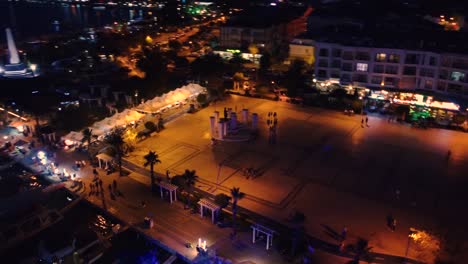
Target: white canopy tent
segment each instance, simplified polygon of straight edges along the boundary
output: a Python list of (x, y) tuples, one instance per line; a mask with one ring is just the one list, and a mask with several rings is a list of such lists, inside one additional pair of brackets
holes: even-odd
[(206, 92), (205, 88), (197, 84), (189, 84), (179, 88), (173, 91), (167, 93), (159, 97), (156, 97), (137, 106), (136, 109), (138, 111), (148, 113), (154, 113), (168, 106), (170, 106), (176, 103), (180, 103), (191, 98), (195, 98), (198, 94)]
[[(146, 115), (143, 113), (154, 113), (173, 104), (197, 97), (198, 94), (206, 92), (205, 88), (197, 84), (188, 84), (165, 94), (159, 97), (156, 97), (143, 103), (132, 109), (126, 109), (120, 113), (117, 113), (93, 124), (90, 128), (93, 130), (93, 134), (99, 137), (104, 135), (109, 132), (115, 127), (128, 125), (129, 124), (140, 120)], [(61, 139), (68, 140), (77, 142), (81, 142), (82, 137), (81, 132), (76, 132), (72, 131)], [(81, 136), (80, 138), (77, 134)]]
[(70, 145), (77, 144), (81, 143), (83, 138), (83, 134), (81, 132), (71, 131), (70, 133), (65, 136), (62, 137), (62, 139), (65, 143), (66, 145)]

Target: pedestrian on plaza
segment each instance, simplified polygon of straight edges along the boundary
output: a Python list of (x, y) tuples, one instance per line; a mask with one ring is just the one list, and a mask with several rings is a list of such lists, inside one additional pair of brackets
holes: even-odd
[(448, 162), (451, 156), (451, 150), (448, 150), (446, 158), (447, 162)]
[(99, 184), (101, 187), (102, 189), (102, 181), (103, 180), (99, 179)]
[(116, 190), (117, 188), (117, 183), (115, 179), (113, 181), (113, 189)]
[(169, 170), (166, 170), (166, 178), (169, 183), (170, 181), (170, 174)]
[(342, 240), (339, 245), (339, 252), (342, 253), (345, 251), (345, 242), (346, 241)]
[(392, 222), (392, 224), (391, 226), (393, 233), (396, 229), (397, 222), (395, 218), (394, 218)]
[(110, 184), (109, 183), (108, 188), (110, 193), (112, 193), (112, 185)]
[(391, 228), (393, 221), (393, 216), (390, 214), (389, 214), (386, 219), (387, 223), (387, 228), (388, 226), (391, 230)]
[(367, 116), (365, 120), (366, 124), (367, 126), (368, 124), (368, 118)]
[(343, 228), (341, 235), (341, 239), (342, 241), (346, 240), (347, 234), (347, 228), (346, 226), (344, 227)]
[(275, 111), (273, 114), (273, 118), (274, 116), (276, 119), (277, 113)]
[(146, 203), (147, 202), (143, 201), (141, 203), (142, 208), (145, 208), (146, 207)]
[(361, 127), (364, 127), (364, 119), (362, 117), (361, 122)]

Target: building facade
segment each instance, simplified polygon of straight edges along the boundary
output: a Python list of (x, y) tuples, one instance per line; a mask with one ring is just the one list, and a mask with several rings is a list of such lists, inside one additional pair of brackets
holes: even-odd
[(309, 8), (296, 15), (288, 13), (281, 16), (281, 9), (269, 8), (264, 9), (267, 14), (263, 17), (258, 17), (258, 13), (251, 14), (249, 13), (241, 17), (236, 18), (221, 27), (220, 32), (220, 46), (224, 48), (246, 50), (249, 46), (254, 45), (260, 49), (270, 52), (284, 44), (287, 46), (290, 41), (296, 36), (306, 31), (307, 27), (307, 18), (313, 9)]
[(315, 61), (314, 65), (315, 79), (320, 80), (338, 79), (341, 84), (373, 88), (389, 88), (405, 90), (426, 90), (462, 98), (468, 98), (468, 55), (461, 54), (439, 53), (428, 51), (381, 48), (373, 47), (348, 46), (340, 44), (298, 39), (290, 43), (290, 57), (307, 57), (308, 53), (299, 51), (313, 48)]

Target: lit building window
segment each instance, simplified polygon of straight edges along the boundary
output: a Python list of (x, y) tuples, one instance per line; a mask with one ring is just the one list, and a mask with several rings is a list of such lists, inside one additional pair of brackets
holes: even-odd
[(379, 53), (377, 54), (376, 55), (376, 61), (382, 62), (386, 60), (386, 54), (384, 53)]
[(368, 70), (368, 64), (366, 63), (357, 63), (356, 66), (356, 70), (358, 71), (367, 72)]

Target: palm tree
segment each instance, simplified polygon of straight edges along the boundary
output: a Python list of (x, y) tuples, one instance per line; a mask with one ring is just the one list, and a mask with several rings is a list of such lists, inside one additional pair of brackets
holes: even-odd
[(122, 131), (118, 130), (112, 133), (106, 138), (105, 142), (115, 151), (115, 155), (117, 159), (119, 168), (119, 173), (121, 177), (122, 175), (122, 157), (124, 153), (123, 147), (124, 148), (125, 143), (123, 139)]
[[(195, 170), (189, 170), (187, 168), (182, 176), (184, 178), (185, 182), (185, 187), (186, 187), (189, 194), (191, 194), (194, 186), (198, 178), (198, 177)], [(187, 199), (187, 204), (189, 200), (190, 199)]]
[(233, 221), (232, 225), (233, 229), (233, 234), (232, 232), (233, 238), (237, 233), (236, 225), (237, 209), (238, 209), (237, 205), (238, 201), (244, 198), (245, 197), (245, 193), (241, 192), (239, 187), (234, 187), (229, 191), (231, 192), (232, 204), (232, 213)]
[(360, 260), (362, 259), (368, 262), (372, 261), (371, 251), (372, 247), (369, 247), (369, 243), (366, 239), (360, 238), (359, 237), (355, 244), (351, 244), (346, 247), (348, 251), (355, 253), (354, 259), (348, 263), (353, 264), (359, 264)]
[(144, 165), (145, 167), (149, 165), (150, 166), (151, 184), (151, 189), (154, 193), (155, 189), (155, 185), (154, 170), (154, 165), (161, 162), (159, 159), (158, 153), (157, 155), (156, 152), (152, 151), (149, 151), (144, 157), (145, 161)]
[(92, 132), (92, 129), (88, 128), (86, 128), (82, 131), (82, 135), (83, 137), (81, 141), (83, 143), (87, 142), (88, 144), (88, 150), (91, 144), (91, 141), (94, 136)]
[(295, 213), (291, 216), (290, 221), (292, 223), (293, 227), (292, 233), (291, 250), (291, 256), (295, 256), (299, 242), (302, 240), (304, 232), (303, 223), (304, 223), (306, 218), (304, 214), (303, 213), (299, 211), (295, 211)]

